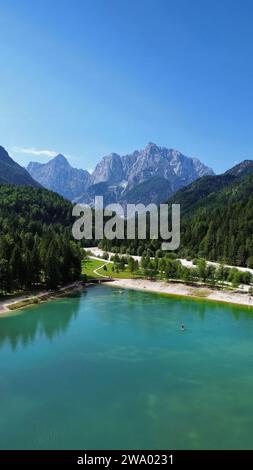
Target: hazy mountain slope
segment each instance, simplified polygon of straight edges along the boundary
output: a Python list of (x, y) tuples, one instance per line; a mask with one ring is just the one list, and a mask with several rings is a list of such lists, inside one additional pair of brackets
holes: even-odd
[(80, 197), (75, 199), (74, 202), (77, 203), (83, 203), (87, 204), (91, 206), (94, 206), (95, 198), (97, 196), (103, 196), (103, 204), (105, 205), (118, 202), (120, 196), (120, 192), (118, 190), (118, 186), (111, 186), (106, 182), (100, 182), (90, 186), (84, 194)]
[(27, 169), (33, 178), (46, 188), (55, 191), (69, 200), (73, 200), (85, 191), (90, 183), (90, 174), (85, 170), (72, 168), (65, 157), (60, 154), (45, 164), (30, 162)]
[(40, 186), (31, 176), (28, 172), (11, 158), (6, 150), (0, 145), (0, 184), (30, 185), (29, 186), (39, 187)]
[(172, 190), (170, 182), (164, 178), (158, 176), (154, 176), (148, 180), (140, 183), (131, 188), (123, 193), (121, 202), (125, 204), (128, 203), (135, 204), (142, 203), (147, 205), (151, 202), (159, 205), (164, 198), (166, 199), (172, 192)]

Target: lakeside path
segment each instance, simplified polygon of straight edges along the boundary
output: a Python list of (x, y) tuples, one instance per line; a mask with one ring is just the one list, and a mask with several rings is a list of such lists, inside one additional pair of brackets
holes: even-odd
[[(43, 302), (54, 299), (62, 294), (67, 293), (80, 289), (79, 283), (75, 282), (62, 287), (55, 291), (50, 290), (48, 291), (35, 292), (29, 295), (25, 294), (11, 298), (11, 297), (7, 299), (0, 301), (0, 316), (12, 313), (21, 308), (30, 306), (35, 304), (31, 301), (34, 299), (38, 299), (38, 303)], [(24, 301), (28, 303), (23, 306), (15, 308), (15, 304), (18, 304)]]
[(98, 272), (99, 270), (104, 269), (102, 268), (108, 264), (110, 264), (110, 261), (104, 260), (100, 260), (102, 259), (94, 256), (91, 256), (88, 258), (100, 261), (103, 261), (104, 263), (93, 271), (94, 273), (95, 274), (99, 276), (99, 277), (106, 278), (108, 277), (108, 275), (100, 274), (102, 273)]
[(208, 287), (192, 287), (185, 284), (164, 282), (160, 281), (153, 281), (141, 279), (116, 279), (105, 284), (115, 287), (138, 290), (162, 294), (175, 295), (185, 297), (202, 299), (239, 305), (250, 307), (253, 307), (253, 297), (251, 298), (248, 294), (235, 291), (234, 292), (223, 290), (212, 289)]

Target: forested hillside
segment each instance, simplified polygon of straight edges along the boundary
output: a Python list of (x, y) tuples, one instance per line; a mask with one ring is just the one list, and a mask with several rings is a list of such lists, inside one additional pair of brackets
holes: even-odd
[[(170, 206), (175, 202), (181, 205), (181, 242), (180, 247), (177, 251), (178, 256), (191, 258), (200, 257), (213, 261), (222, 261), (233, 265), (253, 267), (253, 161), (246, 160), (222, 175), (216, 176), (206, 176), (201, 178), (187, 187), (179, 191), (168, 201)], [(127, 251), (128, 253), (141, 255), (147, 252), (151, 256), (155, 255), (161, 244), (158, 240), (135, 240), (129, 242), (111, 241), (105, 241), (101, 243), (101, 247), (108, 250), (120, 247), (121, 252)], [(164, 254), (159, 252), (159, 257)]]
[(58, 285), (73, 281), (80, 276), (81, 266), (81, 252), (77, 243), (73, 241), (71, 234), (72, 218), (72, 205), (60, 196), (44, 189), (40, 189), (26, 186), (0, 185), (0, 290), (4, 292), (25, 288), (32, 288), (40, 285), (54, 289)]
[(237, 181), (205, 199), (198, 207), (195, 211), (187, 213), (182, 220), (182, 235), (180, 252), (185, 255), (197, 256), (201, 256), (211, 260), (223, 260), (230, 264), (253, 267), (253, 174)]

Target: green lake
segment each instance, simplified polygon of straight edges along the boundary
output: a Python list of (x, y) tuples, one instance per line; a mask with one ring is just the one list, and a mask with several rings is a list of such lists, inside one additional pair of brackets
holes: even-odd
[[(127, 290), (122, 293), (116, 288), (101, 286), (89, 289), (80, 295), (64, 298), (24, 310), (18, 314), (0, 318), (0, 449), (225, 449), (253, 449), (253, 310), (209, 302), (164, 297), (158, 295)], [(181, 321), (187, 329), (180, 332)]]

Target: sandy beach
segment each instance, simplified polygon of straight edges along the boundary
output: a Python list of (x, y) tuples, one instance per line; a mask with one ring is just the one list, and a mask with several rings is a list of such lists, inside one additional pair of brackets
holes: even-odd
[(244, 306), (253, 307), (253, 301), (247, 293), (236, 291), (231, 291), (212, 289), (208, 287), (191, 286), (180, 283), (170, 283), (138, 279), (117, 279), (113, 281), (105, 284), (115, 287), (132, 289), (163, 294), (183, 296), (187, 297), (204, 299), (214, 301), (235, 304)]
[[(245, 292), (213, 289), (209, 287), (191, 286), (181, 283), (174, 282), (176, 283), (161, 281), (153, 281), (145, 279), (115, 279), (110, 282), (106, 282), (105, 285), (109, 285), (118, 288), (140, 290), (144, 292), (150, 292), (169, 295), (175, 295), (185, 297), (204, 299), (212, 301), (222, 302), (250, 307), (253, 308), (253, 296), (252, 298)], [(33, 304), (32, 299), (37, 298), (39, 303), (49, 301), (61, 295), (67, 294), (81, 288), (75, 283), (64, 287), (56, 291), (41, 292), (33, 295), (22, 295), (11, 299), (0, 301), (0, 315), (5, 315), (15, 311), (15, 304), (18, 304), (23, 301), (32, 301), (24, 305), (23, 308)], [(23, 307), (21, 306), (17, 306), (17, 310)]]

